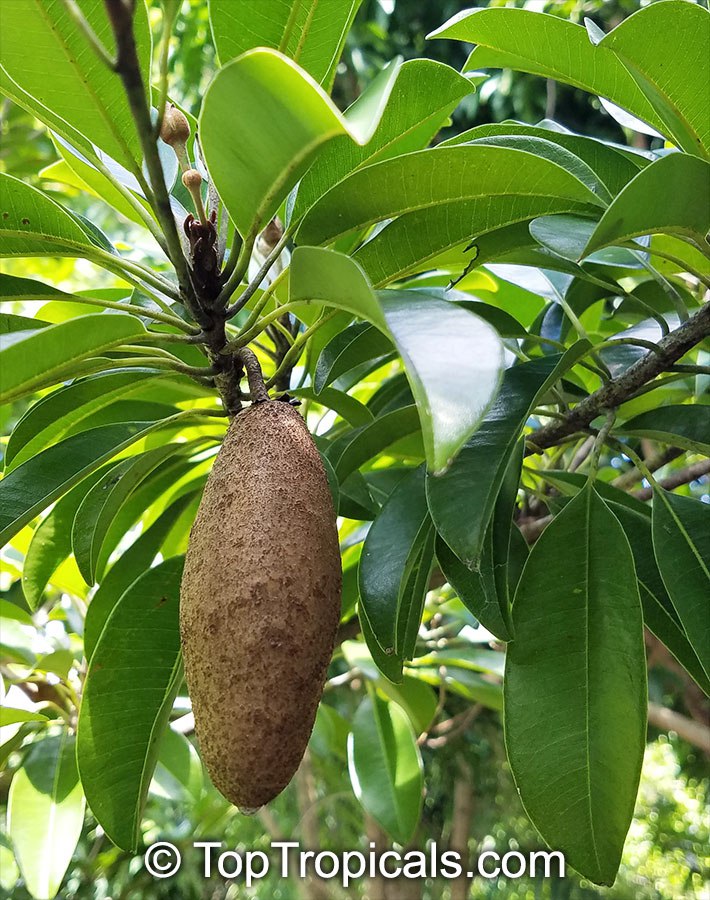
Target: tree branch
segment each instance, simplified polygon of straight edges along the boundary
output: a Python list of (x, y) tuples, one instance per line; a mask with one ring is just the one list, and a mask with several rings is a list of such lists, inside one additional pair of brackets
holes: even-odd
[(710, 727), (693, 720), (668, 708), (649, 702), (648, 707), (648, 722), (661, 731), (674, 731), (683, 739), (710, 756)]
[(659, 342), (656, 351), (649, 353), (633, 365), (622, 375), (606, 383), (598, 390), (583, 400), (561, 420), (550, 423), (529, 436), (526, 454), (535, 454), (556, 445), (570, 435), (587, 429), (591, 422), (604, 411), (615, 409), (628, 399), (634, 392), (669, 368), (679, 359), (710, 334), (710, 303), (706, 303), (694, 316)]
[(114, 34), (117, 51), (116, 70), (121, 78), (140, 141), (150, 181), (155, 210), (164, 234), (169, 256), (177, 274), (180, 290), (186, 304), (196, 321), (203, 325), (208, 323), (195, 297), (190, 278), (188, 265), (182, 250), (166, 184), (139, 62), (133, 29), (134, 4), (119, 0), (103, 0)]
[[(672, 473), (667, 477), (658, 482), (665, 490), (672, 490), (677, 487), (690, 483), (705, 475), (710, 473), (710, 459), (705, 459)], [(654, 490), (650, 486), (639, 489), (632, 494), (636, 499), (644, 501), (651, 499)]]

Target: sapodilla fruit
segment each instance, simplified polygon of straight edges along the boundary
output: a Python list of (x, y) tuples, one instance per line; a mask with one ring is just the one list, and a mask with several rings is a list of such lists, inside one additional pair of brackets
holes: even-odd
[(184, 665), (202, 757), (217, 789), (242, 811), (254, 811), (277, 796), (290, 781), (300, 763), (309, 740), (333, 648), (340, 614), (341, 566), (335, 514), (324, 467), (302, 416), (286, 402), (268, 401), (250, 406), (234, 418), (210, 474), (190, 537), (181, 588), (180, 624)]

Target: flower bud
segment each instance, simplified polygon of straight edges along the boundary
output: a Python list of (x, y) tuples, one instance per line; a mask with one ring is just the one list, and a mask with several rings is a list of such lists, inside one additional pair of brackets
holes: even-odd
[(186, 171), (182, 176), (182, 180), (183, 184), (192, 194), (195, 190), (199, 191), (202, 184), (202, 177), (199, 171), (191, 168)]
[(185, 115), (177, 108), (171, 104), (166, 108), (161, 127), (160, 137), (167, 144), (173, 147), (177, 145), (184, 145), (190, 137), (190, 125)]

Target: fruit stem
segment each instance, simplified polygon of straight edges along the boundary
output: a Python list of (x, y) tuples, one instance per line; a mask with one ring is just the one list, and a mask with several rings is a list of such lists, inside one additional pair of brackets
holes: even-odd
[(269, 396), (264, 382), (262, 370), (256, 355), (249, 348), (245, 347), (240, 349), (237, 355), (237, 360), (243, 367), (246, 373), (252, 402), (254, 404), (264, 402), (269, 400)]

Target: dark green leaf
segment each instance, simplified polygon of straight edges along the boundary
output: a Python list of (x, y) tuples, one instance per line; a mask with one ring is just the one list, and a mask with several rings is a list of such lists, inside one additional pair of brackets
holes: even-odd
[(688, 640), (695, 651), (706, 674), (710, 677), (710, 507), (698, 500), (671, 493), (661, 488), (654, 488), (652, 527), (654, 553), (665, 586)]
[(710, 164), (694, 156), (673, 152), (654, 162), (636, 176), (611, 203), (590, 238), (584, 251), (585, 256), (608, 245), (623, 243), (640, 236), (658, 233), (683, 235), (692, 239), (697, 243), (706, 244), (706, 236), (710, 227)]
[[(180, 667), (180, 648), (178, 618), (180, 582), (183, 558), (173, 558), (146, 572), (124, 593), (106, 621), (93, 654), (85, 684), (79, 719), (77, 757), (83, 786), (92, 812), (111, 839), (124, 850), (135, 850), (139, 840), (141, 815), (156, 762), (161, 738), (179, 685)], [(141, 678), (135, 678), (136, 660), (140, 660)]]
[(318, 394), (326, 387), (331, 384), (343, 374), (364, 363), (378, 364), (394, 353), (394, 349), (389, 339), (377, 328), (367, 323), (361, 323), (350, 326), (335, 336), (324, 348), (319, 357), (315, 372), (314, 384), (315, 390)]
[(674, 446), (678, 446), (695, 452), (710, 453), (710, 406), (688, 404), (665, 406), (643, 413), (628, 420), (616, 429), (619, 433), (628, 436), (650, 438)]
[(481, 553), (483, 540), (510, 455), (531, 410), (553, 383), (563, 375), (590, 346), (581, 340), (563, 355), (553, 355), (511, 367), (505, 373), (500, 391), (494, 404), (447, 472), (427, 477), (427, 494), (431, 513), (438, 531), (455, 554), (471, 569), (477, 565)]
[(606, 502), (621, 524), (632, 549), (643, 609), (645, 624), (670, 651), (705, 693), (710, 697), (710, 679), (704, 671), (696, 653), (688, 639), (664, 585), (654, 555), (650, 518), (618, 503)]
[(407, 581), (429, 532), (430, 523), (425, 494), (425, 471), (420, 466), (399, 482), (369, 530), (362, 551), (358, 578), (361, 606), (364, 610), (378, 642), (386, 654), (404, 659), (403, 633), (398, 632), (401, 602), (404, 594), (411, 603), (411, 595), (407, 590)]
[(592, 882), (610, 885), (614, 882), (634, 808), (646, 738), (646, 667), (641, 606), (631, 550), (619, 522), (590, 485), (585, 487), (550, 524), (533, 547), (516, 594), (513, 610), (515, 639), (508, 647), (504, 687), (506, 746), (516, 783), (528, 815), (549, 845), (564, 853), (567, 863)]
[(189, 492), (176, 500), (161, 515), (116, 561), (103, 578), (99, 587), (92, 597), (87, 610), (84, 629), (84, 654), (90, 661), (99, 637), (109, 616), (125, 591), (148, 569), (184, 510), (192, 503), (197, 495)]

